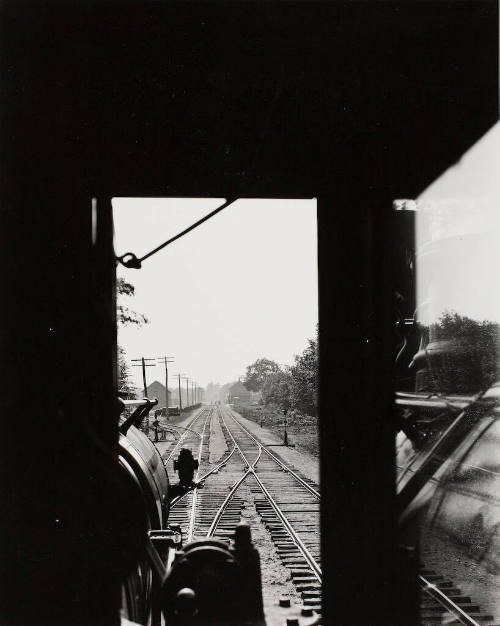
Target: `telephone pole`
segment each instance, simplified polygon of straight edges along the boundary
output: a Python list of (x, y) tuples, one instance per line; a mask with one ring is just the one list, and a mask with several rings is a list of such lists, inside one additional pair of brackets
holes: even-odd
[[(146, 367), (151, 367), (156, 366), (156, 363), (146, 363), (146, 361), (154, 361), (154, 358), (146, 358), (142, 357), (137, 359), (132, 359), (133, 362), (139, 361), (140, 363), (135, 364), (135, 362), (132, 366), (142, 367), (143, 382), (144, 390), (144, 398), (147, 398), (147, 390), (146, 371)], [(149, 434), (149, 413), (144, 421), (143, 430), (147, 436)]]
[(158, 357), (159, 362), (164, 364), (165, 366), (165, 377), (166, 399), (166, 416), (168, 420), (169, 414), (169, 401), (168, 394), (169, 396), (168, 387), (168, 363), (173, 361), (175, 359), (172, 357), (165, 356), (163, 357)]
[(182, 378), (186, 380), (186, 408), (189, 407), (189, 377), (185, 376)]
[(181, 377), (182, 376), (183, 376), (182, 372), (177, 374), (178, 378), (178, 384), (179, 404), (179, 411), (181, 414), (182, 410), (182, 405), (181, 386), (181, 381), (180, 383)]
[(132, 366), (142, 367), (143, 382), (144, 392), (144, 397), (147, 398), (147, 392), (146, 371), (146, 367), (150, 366), (156, 366), (156, 363), (146, 363), (146, 361), (153, 361), (156, 359), (150, 358), (146, 358), (142, 357), (137, 359), (132, 359), (133, 363), (137, 361), (141, 362)]

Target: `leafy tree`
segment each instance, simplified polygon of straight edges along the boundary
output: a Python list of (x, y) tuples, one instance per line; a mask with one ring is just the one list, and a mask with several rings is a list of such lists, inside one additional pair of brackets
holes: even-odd
[[(127, 392), (131, 397), (135, 397), (136, 388), (132, 383), (130, 379), (130, 371), (126, 359), (125, 351), (122, 346), (118, 346), (118, 388), (122, 391)], [(150, 322), (144, 315), (131, 310), (120, 303), (117, 306), (117, 319), (119, 324), (124, 325), (135, 325), (139, 327)], [(123, 296), (127, 296), (132, 297), (135, 293), (135, 289), (133, 285), (122, 278), (117, 278), (117, 284), (118, 300)]]
[(262, 393), (265, 404), (273, 404), (279, 406), (283, 411), (287, 411), (293, 407), (293, 399), (294, 395), (293, 384), (294, 386), (293, 379), (289, 371), (280, 370), (267, 376), (262, 387)]
[(295, 356), (295, 363), (290, 369), (292, 380), (292, 398), (293, 406), (302, 412), (311, 415), (316, 415), (318, 408), (318, 387), (319, 361), (318, 338), (308, 341), (308, 346), (301, 355)]
[(308, 341), (308, 346), (300, 355), (296, 355), (294, 363), (291, 367), (282, 368), (275, 362), (265, 358), (259, 359), (247, 367), (246, 376), (243, 382), (250, 391), (261, 391), (263, 403), (267, 405), (276, 405), (285, 410), (294, 409), (309, 415), (317, 415), (318, 407), (319, 350), (318, 345), (318, 329), (316, 329), (316, 337)]
[(242, 382), (249, 391), (258, 391), (262, 390), (264, 384), (269, 376), (279, 373), (281, 371), (279, 365), (275, 362), (265, 358), (261, 358), (256, 360), (253, 364), (247, 366), (245, 378)]
[(499, 378), (500, 325), (487, 320), (477, 321), (452, 311), (443, 314), (437, 322), (427, 327), (421, 327), (425, 349), (425, 358), (416, 363), (424, 366), (417, 373), (417, 388), (422, 391), (465, 394), (476, 393), (487, 388)]
[(139, 327), (150, 322), (143, 314), (131, 310), (120, 302), (122, 296), (133, 296), (135, 293), (135, 287), (130, 283), (129, 283), (122, 278), (117, 278), (117, 284), (118, 300), (117, 311), (118, 323), (124, 325), (135, 324)]
[(125, 350), (120, 346), (118, 346), (118, 390), (126, 392), (129, 397), (134, 398), (136, 393), (136, 388), (133, 384), (130, 378), (130, 372), (129, 367), (126, 360)]

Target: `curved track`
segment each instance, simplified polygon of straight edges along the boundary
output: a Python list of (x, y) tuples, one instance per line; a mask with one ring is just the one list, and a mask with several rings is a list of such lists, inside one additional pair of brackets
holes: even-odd
[(418, 577), (422, 592), (420, 607), (420, 622), (422, 626), (433, 626), (437, 624), (461, 624), (465, 626), (477, 626), (494, 623), (494, 616), (486, 613), (457, 587), (452, 581), (447, 579), (433, 570), (423, 570)]
[[(188, 539), (210, 537), (230, 541), (240, 520), (242, 508), (249, 505), (254, 505), (271, 536), (282, 564), (289, 570), (293, 581), (305, 604), (320, 612), (321, 604), (321, 580), (319, 518), (319, 488), (301, 476), (269, 450), (250, 433), (227, 407), (217, 407), (211, 415), (211, 420), (218, 420), (218, 433), (224, 437), (226, 449), (222, 459), (214, 465), (208, 462), (209, 443), (205, 436), (200, 444), (200, 473), (204, 488), (176, 503), (172, 511)], [(241, 496), (240, 486), (245, 482), (249, 485), (253, 503)], [(184, 515), (176, 515), (178, 505)]]
[[(246, 475), (251, 476), (260, 489), (262, 495), (256, 499), (257, 509), (277, 544), (282, 560), (307, 574), (311, 574), (321, 583), (321, 569), (319, 556), (319, 493), (274, 455), (267, 450), (234, 416), (229, 410), (225, 409), (220, 412), (220, 417), (227, 432), (233, 441), (247, 467)], [(223, 413), (230, 419), (227, 421)]]

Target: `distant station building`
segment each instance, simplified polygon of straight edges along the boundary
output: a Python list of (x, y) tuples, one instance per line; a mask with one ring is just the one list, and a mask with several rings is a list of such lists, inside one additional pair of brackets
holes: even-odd
[(251, 399), (251, 392), (247, 390), (245, 386), (239, 381), (229, 388), (228, 393), (228, 403), (232, 404), (236, 402), (239, 403), (249, 403)]

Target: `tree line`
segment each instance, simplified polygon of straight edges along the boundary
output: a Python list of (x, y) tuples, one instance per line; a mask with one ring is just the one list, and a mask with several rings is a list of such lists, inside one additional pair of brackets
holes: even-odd
[(496, 322), (485, 320), (475, 320), (454, 311), (445, 311), (436, 322), (429, 325), (418, 325), (421, 341), (420, 358), (414, 358), (413, 369), (416, 369), (416, 386), (418, 391), (448, 394), (475, 394), (485, 390), (500, 379), (500, 325)]
[(242, 382), (249, 391), (261, 391), (262, 401), (266, 406), (275, 406), (284, 411), (296, 410), (301, 413), (317, 417), (318, 411), (318, 385), (319, 363), (318, 333), (316, 329), (316, 338), (308, 340), (308, 344), (305, 350), (299, 355), (295, 355), (293, 364), (289, 366), (284, 366), (266, 358), (260, 358), (246, 368), (246, 373)]

